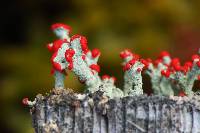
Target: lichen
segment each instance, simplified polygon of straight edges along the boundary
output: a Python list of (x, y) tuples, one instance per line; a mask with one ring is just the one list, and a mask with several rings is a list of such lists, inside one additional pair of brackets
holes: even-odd
[(121, 52), (119, 56), (123, 59), (124, 81), (124, 85), (123, 90), (117, 88), (114, 84), (114, 80), (109, 76), (102, 78), (99, 77), (100, 67), (98, 64), (98, 60), (100, 56), (100, 51), (97, 49), (89, 50), (86, 37), (79, 35), (73, 35), (70, 39), (69, 35), (71, 28), (70, 26), (63, 24), (58, 23), (51, 26), (53, 31), (59, 39), (52, 43), (48, 44), (48, 48), (53, 54), (51, 59), (54, 72), (55, 80), (55, 89), (64, 89), (64, 78), (66, 69), (73, 71), (78, 78), (81, 83), (85, 83), (88, 93), (94, 93), (99, 90), (103, 92), (107, 96), (111, 98), (120, 97), (130, 96), (143, 95), (142, 78), (142, 72), (150, 76), (152, 85), (153, 93), (156, 95), (163, 95), (168, 96), (172, 95), (180, 96), (189, 95), (193, 95), (192, 88), (195, 80), (197, 80), (200, 74), (200, 59), (199, 55), (194, 55), (191, 60), (182, 65), (181, 64), (178, 58), (171, 58), (170, 54), (166, 51), (161, 52), (158, 58), (154, 62), (150, 59), (143, 59), (138, 55), (134, 53), (127, 49)]

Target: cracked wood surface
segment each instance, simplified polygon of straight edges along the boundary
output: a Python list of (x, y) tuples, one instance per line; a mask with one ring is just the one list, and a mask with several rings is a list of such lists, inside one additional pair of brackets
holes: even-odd
[[(96, 93), (90, 96), (86, 96), (86, 98), (81, 101), (76, 98), (74, 93), (66, 90), (54, 90), (47, 96), (38, 95), (36, 98), (36, 104), (32, 107), (31, 111), (33, 123), (34, 128), (36, 133), (104, 133), (172, 133), (200, 133), (200, 96), (184, 97), (174, 97), (152, 96), (147, 96), (143, 95), (141, 96), (112, 99), (105, 103), (101, 102), (102, 98), (101, 93)], [(93, 100), (94, 104), (91, 104), (91, 99)]]

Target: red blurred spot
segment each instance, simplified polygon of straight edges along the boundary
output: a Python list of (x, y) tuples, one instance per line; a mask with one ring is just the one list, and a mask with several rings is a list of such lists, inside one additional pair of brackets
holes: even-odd
[(55, 71), (52, 67), (50, 74), (52, 75), (56, 72)]
[[(53, 51), (53, 47), (52, 49), (53, 45), (54, 44), (49, 44), (51, 43), (47, 44), (47, 46), (46, 46), (49, 51), (52, 52)], [(52, 46), (51, 46), (51, 45), (52, 45)]]
[(28, 105), (28, 98), (26, 97), (27, 98), (23, 98), (22, 103), (24, 105)]
[(99, 50), (100, 49), (93, 49), (91, 53), (92, 53), (92, 57), (95, 58), (101, 54)]

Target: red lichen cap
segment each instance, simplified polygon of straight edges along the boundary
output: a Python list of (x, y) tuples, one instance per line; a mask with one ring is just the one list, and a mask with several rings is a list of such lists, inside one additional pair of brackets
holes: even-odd
[(158, 59), (154, 61), (154, 65), (157, 67), (159, 63), (162, 63), (162, 60), (160, 59)]
[(182, 72), (186, 75), (189, 70), (189, 68), (185, 66), (182, 66), (181, 69)]
[(50, 43), (46, 45), (47, 49), (51, 52), (53, 51), (53, 45), (52, 47)]
[(123, 67), (123, 71), (127, 71), (128, 70), (135, 64), (137, 60), (135, 59), (133, 59), (131, 60), (124, 65)]
[(71, 70), (73, 69), (73, 62), (70, 62), (68, 66), (68, 69)]
[(126, 49), (124, 51), (120, 52), (120, 57), (123, 59), (129, 56), (132, 56), (134, 54), (130, 51), (132, 50)]
[(73, 41), (73, 40), (81, 37), (81, 35), (75, 34), (77, 35), (74, 35), (70, 38), (70, 42)]
[(89, 66), (92, 70), (94, 70), (99, 73), (100, 71), (100, 66), (96, 64), (93, 64)]
[(200, 58), (199, 55), (195, 54), (193, 55), (192, 56), (192, 61), (196, 60), (194, 59), (199, 59)]
[(90, 52), (92, 53), (92, 57), (95, 58), (101, 54), (100, 50), (98, 49), (94, 49)]
[(126, 63), (123, 68), (123, 71), (126, 71), (128, 70), (133, 66), (128, 63)]
[(66, 50), (65, 54), (65, 58), (68, 63), (71, 63), (72, 61), (73, 55), (74, 57), (75, 51), (73, 49), (69, 49), (67, 50)]
[(23, 98), (22, 103), (24, 105), (28, 105), (28, 101), (29, 101), (27, 97), (25, 98)]
[(179, 65), (180, 65), (180, 61), (179, 58), (173, 58), (170, 65), (173, 67)]
[(171, 71), (167, 69), (166, 72), (165, 76), (168, 78), (169, 77), (171, 72), (169, 72)]
[(108, 75), (103, 75), (102, 78), (102, 80), (109, 79), (111, 77)]
[(58, 71), (62, 72), (61, 65), (59, 63), (55, 62), (53, 62), (53, 66), (55, 70), (56, 69)]
[(136, 62), (138, 60), (133, 59), (128, 62), (132, 67)]
[(175, 71), (181, 71), (182, 67), (180, 65), (176, 64), (173, 66), (173, 67)]
[(144, 69), (148, 68), (150, 62), (152, 62), (151, 59), (146, 59), (148, 60), (142, 59), (139, 61), (144, 65)]
[(186, 61), (188, 62), (185, 62), (184, 66), (185, 66), (191, 69), (193, 65), (191, 61)]
[(166, 56), (170, 56), (170, 54), (166, 51), (162, 51), (159, 56), (160, 59), (161, 57), (161, 59)]
[(151, 58), (147, 58), (146, 60), (148, 63), (152, 63), (152, 59)]
[(75, 39), (80, 38), (81, 47), (84, 54), (86, 54), (89, 50), (88, 51), (87, 41), (86, 37), (79, 35), (75, 35), (71, 37), (70, 42), (74, 40)]
[(70, 48), (71, 49), (66, 50), (65, 54), (65, 58), (68, 63), (69, 63), (68, 68), (70, 70), (74, 69), (73, 68), (73, 57), (75, 53), (75, 51), (74, 50)]
[(54, 59), (57, 55), (57, 52), (56, 52), (52, 55), (51, 60), (51, 62), (54, 69), (58, 71), (62, 72), (61, 65), (58, 63), (54, 61)]
[(58, 49), (62, 46), (63, 43), (67, 43), (69, 42), (65, 39), (61, 40), (63, 39), (58, 39), (60, 40), (57, 40), (53, 42), (53, 47), (52, 45), (51, 51), (55, 52), (59, 50)]
[(85, 55), (88, 51), (87, 41), (86, 37), (82, 36), (81, 35), (81, 40), (80, 41), (82, 50), (84, 53)]
[(161, 75), (165, 76), (167, 79), (170, 75), (170, 70), (166, 69), (168, 70), (163, 70), (161, 71)]
[(74, 50), (70, 48), (71, 49), (66, 50), (66, 53), (67, 51), (69, 55), (72, 56), (76, 53), (75, 52)]
[(193, 64), (191, 63), (193, 62), (188, 61), (186, 62), (185, 62), (184, 66), (181, 67), (181, 71), (184, 72), (185, 75), (190, 69), (192, 69)]
[(67, 62), (71, 63), (72, 61), (72, 57), (74, 56), (75, 52), (74, 50), (70, 48), (71, 49), (66, 50), (65, 54), (65, 58)]
[(133, 53), (132, 55), (134, 59), (138, 60), (140, 57), (140, 55), (138, 54)]
[(69, 31), (69, 33), (70, 33), (72, 29), (71, 28), (70, 26), (62, 23), (56, 23), (51, 25), (51, 29), (54, 30), (58, 28), (62, 28)]

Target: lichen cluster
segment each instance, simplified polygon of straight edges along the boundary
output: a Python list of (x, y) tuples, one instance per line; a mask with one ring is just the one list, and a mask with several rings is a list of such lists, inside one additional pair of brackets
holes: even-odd
[(124, 69), (125, 73), (124, 78), (125, 81), (124, 88), (125, 95), (135, 95), (142, 94), (142, 80), (141, 71), (150, 76), (152, 85), (153, 93), (157, 95), (164, 95), (168, 96), (173, 95), (179, 96), (192, 95), (193, 93), (192, 88), (195, 81), (200, 79), (200, 59), (199, 55), (193, 55), (190, 61), (185, 62), (182, 66), (179, 59), (180, 58), (172, 58), (169, 53), (165, 51), (161, 52), (158, 58), (154, 61), (150, 59), (143, 59), (139, 57), (139, 55), (133, 53), (129, 50), (124, 50), (126, 51), (121, 52), (120, 56), (124, 61)]
[(187, 61), (182, 65), (178, 58), (172, 58), (169, 53), (165, 51), (161, 52), (160, 56), (154, 61), (150, 59), (143, 59), (137, 54), (133, 53), (129, 50), (125, 50), (120, 53), (120, 57), (123, 59), (124, 81), (124, 86), (123, 90), (117, 88), (114, 84), (116, 78), (106, 75), (99, 77), (100, 67), (97, 63), (101, 52), (97, 49), (89, 50), (87, 43), (87, 39), (83, 36), (79, 35), (75, 35), (70, 38), (69, 34), (71, 30), (70, 26), (61, 23), (57, 23), (52, 25), (52, 29), (53, 31), (59, 39), (47, 45), (47, 48), (53, 53), (51, 58), (52, 66), (53, 66), (52, 71), (54, 73), (55, 81), (55, 88), (60, 89), (64, 88), (64, 77), (66, 73), (65, 70), (67, 69), (73, 71), (78, 78), (80, 82), (86, 84), (88, 93), (93, 93), (100, 90), (107, 96), (111, 98), (128, 96), (141, 95), (143, 94), (142, 81), (142, 72), (150, 76), (153, 90), (153, 93), (157, 95), (179, 95), (177, 96), (192, 95), (193, 93), (192, 88), (195, 80), (200, 79), (200, 55), (193, 55), (191, 61)]

